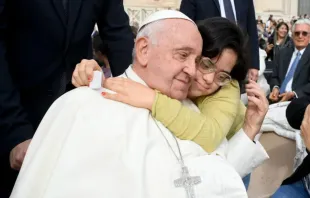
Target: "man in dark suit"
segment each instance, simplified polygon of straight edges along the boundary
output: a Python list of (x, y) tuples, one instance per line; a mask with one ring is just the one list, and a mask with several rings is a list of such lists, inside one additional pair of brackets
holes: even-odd
[(107, 54), (111, 67), (114, 76), (123, 73), (130, 63), (133, 46), (133, 36), (129, 24), (129, 19), (123, 8), (123, 0), (0, 0), (0, 197), (8, 197), (15, 181), (16, 176), (22, 164), (27, 149), (37, 127), (50, 105), (61, 95), (66, 92), (66, 86), (71, 80), (73, 69), (83, 59), (92, 59), (91, 38), (95, 23), (98, 24), (100, 35), (109, 48)]
[(216, 17), (220, 16), (225, 17), (237, 23), (247, 34), (249, 36), (250, 42), (249, 42), (251, 50), (251, 67), (248, 74), (249, 78), (256, 81), (258, 79), (259, 61), (259, 51), (257, 30), (255, 12), (253, 2), (253, 0), (182, 0), (180, 10), (182, 12), (195, 21), (202, 20), (206, 18)]
[(274, 65), (272, 78), (270, 82), (270, 87), (272, 91), (269, 96), (269, 100), (274, 103), (281, 101), (289, 101), (293, 99), (306, 96), (310, 96), (310, 44), (309, 46), (310, 38), (310, 20), (306, 19), (301, 19), (294, 24), (292, 28), (292, 35), (295, 47), (284, 48), (279, 52), (279, 56), (274, 60)]

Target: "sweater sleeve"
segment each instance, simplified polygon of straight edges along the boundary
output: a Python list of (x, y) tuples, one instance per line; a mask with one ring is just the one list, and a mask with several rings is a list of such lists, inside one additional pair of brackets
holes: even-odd
[(219, 90), (218, 92), (211, 96), (204, 96), (196, 100), (201, 113), (199, 113), (185, 106), (179, 101), (168, 97), (159, 93), (157, 93), (155, 101), (152, 108), (152, 115), (171, 131), (177, 137), (184, 140), (191, 140), (202, 146), (202, 148), (208, 152), (213, 152), (220, 144), (226, 136), (230, 129), (236, 116), (240, 97), (240, 93), (237, 81), (235, 81)]

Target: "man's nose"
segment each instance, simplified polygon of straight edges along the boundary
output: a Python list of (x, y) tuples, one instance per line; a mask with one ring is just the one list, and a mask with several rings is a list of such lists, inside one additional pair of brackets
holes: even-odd
[(196, 64), (194, 63), (195, 64), (190, 63), (189, 65), (188, 63), (184, 70), (184, 72), (186, 72), (191, 78), (195, 77), (196, 73)]
[(204, 74), (203, 77), (204, 81), (208, 84), (212, 84), (214, 80), (215, 76), (215, 72), (211, 72), (213, 73)]

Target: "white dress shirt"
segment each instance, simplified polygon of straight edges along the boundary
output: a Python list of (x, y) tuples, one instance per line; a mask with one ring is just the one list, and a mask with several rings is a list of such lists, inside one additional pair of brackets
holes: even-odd
[[(221, 14), (221, 18), (222, 17), (226, 18), (226, 14), (224, 6), (224, 1), (222, 0), (218, 0), (219, 2)], [(234, 16), (235, 14), (235, 20), (237, 23), (237, 18), (234, 0), (230, 0), (232, 5)]]
[[(288, 69), (286, 75), (287, 76), (289, 71), (292, 66), (293, 63), (296, 58), (298, 51), (295, 47), (295, 50), (292, 56)], [(285, 92), (290, 92), (292, 91), (292, 87), (293, 77), (287, 84), (286, 89), (285, 87)], [(300, 58), (300, 60), (305, 50), (305, 48), (299, 51), (301, 55)], [(296, 98), (297, 96), (295, 92)]]

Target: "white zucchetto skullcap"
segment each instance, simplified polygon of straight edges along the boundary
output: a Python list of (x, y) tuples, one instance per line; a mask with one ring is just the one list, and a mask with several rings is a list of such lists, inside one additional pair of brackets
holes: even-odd
[(142, 23), (139, 29), (138, 28), (138, 32), (144, 27), (149, 24), (156, 21), (167, 19), (182, 19), (187, 20), (191, 22), (196, 25), (194, 21), (193, 21), (188, 17), (184, 14), (178, 11), (174, 10), (162, 10), (154, 13), (147, 17)]

